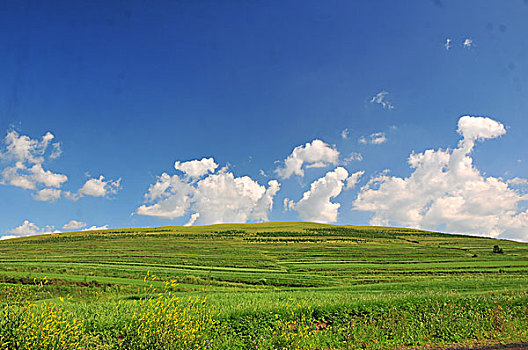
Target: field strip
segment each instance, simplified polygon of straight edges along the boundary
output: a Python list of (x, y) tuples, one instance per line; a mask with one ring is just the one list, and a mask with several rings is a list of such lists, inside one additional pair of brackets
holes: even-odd
[(408, 270), (433, 269), (448, 268), (495, 268), (518, 267), (528, 267), (528, 261), (524, 260), (512, 261), (465, 261), (449, 262), (434, 263), (436, 262), (416, 262), (412, 264), (406, 263), (389, 263), (355, 262), (351, 263), (345, 262), (341, 262), (333, 263), (325, 261), (307, 263), (309, 262), (303, 262), (299, 263), (293, 262), (286, 263), (279, 261), (278, 264), (284, 264), (290, 267), (297, 265), (306, 269), (306, 265), (314, 265), (317, 269), (332, 268), (344, 268), (373, 269), (391, 269), (389, 268)]
[[(288, 274), (287, 270), (262, 269), (248, 268), (220, 267), (184, 265), (170, 265), (154, 264), (154, 265), (139, 263), (113, 262), (108, 262), (88, 263), (80, 261), (76, 262), (48, 261), (38, 261), (35, 260), (31, 261), (24, 261), (25, 263), (32, 264), (38, 264), (44, 262), (49, 265), (73, 266), (90, 267), (94, 268), (101, 267), (114, 267), (119, 268), (123, 266), (132, 267), (136, 270), (167, 270), (192, 271), (194, 270), (211, 271), (240, 272), (247, 273), (271, 273)], [(10, 263), (2, 261), (0, 265)]]

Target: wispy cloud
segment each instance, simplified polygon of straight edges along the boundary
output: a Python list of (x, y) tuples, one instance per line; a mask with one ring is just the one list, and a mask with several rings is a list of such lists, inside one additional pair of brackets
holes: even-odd
[(447, 49), (445, 50), (449, 50), (451, 48), (451, 44), (452, 40), (453, 39), (447, 38), (445, 42), (444, 47)]
[(346, 184), (345, 189), (347, 190), (353, 188), (358, 183), (360, 178), (364, 175), (365, 171), (358, 171), (354, 173), (351, 176), (346, 179)]
[(370, 99), (370, 103), (373, 104), (378, 104), (384, 109), (391, 110), (395, 108), (394, 106), (388, 99), (389, 92), (385, 91), (381, 91), (378, 93)]
[(358, 141), (361, 144), (382, 144), (386, 142), (387, 142), (387, 138), (384, 132), (377, 132), (369, 135), (369, 137), (361, 136)]
[(344, 161), (345, 163), (346, 164), (352, 161), (362, 161), (363, 159), (363, 157), (361, 153), (357, 152), (353, 152), (347, 157), (346, 157)]

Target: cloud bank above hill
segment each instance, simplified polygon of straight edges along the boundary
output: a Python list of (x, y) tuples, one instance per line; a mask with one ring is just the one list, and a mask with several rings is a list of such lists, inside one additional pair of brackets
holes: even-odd
[(413, 173), (407, 178), (391, 176), (384, 173), (373, 177), (361, 189), (353, 205), (356, 210), (372, 212), (371, 225), (387, 225), (391, 224), (452, 232), (514, 238), (528, 240), (528, 212), (524, 206), (528, 198), (507, 181), (498, 177), (486, 176), (474, 166), (471, 155), (477, 141), (482, 141), (499, 137), (506, 133), (504, 125), (490, 118), (484, 117), (462, 116), (458, 122), (458, 132), (462, 137), (455, 149), (430, 149), (420, 153), (412, 153), (407, 160)]
[[(487, 175), (474, 165), (472, 154), (479, 142), (499, 138), (507, 133), (503, 124), (488, 117), (463, 116), (458, 121), (459, 143), (453, 148), (437, 148), (411, 153), (408, 158), (411, 173), (406, 177), (391, 176), (388, 170), (366, 177), (366, 170), (349, 171), (352, 159), (363, 160), (362, 154), (352, 152), (350, 157), (339, 160), (340, 153), (337, 147), (318, 139), (297, 146), (275, 170), (277, 177), (285, 179), (295, 176), (309, 178), (312, 184), (293, 195), (298, 199), (282, 198), (286, 211), (293, 211), (302, 221), (341, 222), (342, 203), (352, 205), (352, 210), (371, 213), (370, 223), (376, 225), (396, 225), (459, 233), (528, 240), (528, 179), (516, 177), (506, 179)], [(220, 167), (213, 157), (174, 162), (174, 173), (163, 172), (149, 187), (144, 196), (144, 203), (136, 206), (135, 214), (166, 219), (184, 218), (185, 225), (267, 221), (272, 211), (275, 198), (281, 187), (279, 181), (272, 179), (263, 185), (250, 176), (237, 176), (227, 167)], [(88, 179), (78, 191), (72, 193), (61, 188), (69, 177), (47, 169), (46, 161), (58, 158), (62, 149), (50, 132), (37, 141), (13, 131), (7, 135), (0, 153), (1, 161), (8, 164), (0, 173), (0, 183), (32, 190), (35, 200), (51, 202), (64, 197), (75, 200), (84, 196), (109, 197), (121, 188), (120, 179), (110, 180), (102, 176)], [(27, 220), (21, 226), (6, 232), (6, 238), (57, 231), (51, 226), (41, 228)], [(83, 222), (71, 221), (63, 226), (62, 230), (101, 229), (105, 227), (89, 226)], [(311, 168), (331, 167), (324, 176), (313, 179)], [(386, 140), (383, 133), (370, 134), (370, 141), (382, 137)], [(288, 190), (303, 185), (296, 181), (288, 183)], [(363, 186), (354, 194), (356, 186)]]
[(237, 177), (225, 167), (216, 172), (217, 165), (212, 157), (182, 163), (175, 162), (175, 169), (183, 173), (183, 175), (162, 173), (154, 184), (150, 186), (145, 198), (146, 203), (137, 208), (136, 214), (171, 219), (190, 215), (188, 224), (206, 224), (255, 221), (268, 221), (268, 215), (272, 208), (274, 197), (280, 188), (279, 182), (275, 180), (268, 181), (268, 187), (263, 186), (248, 176)]
[[(4, 235), (0, 235), (0, 240), (24, 237), (38, 235), (61, 233), (64, 231), (56, 229), (54, 225), (47, 225), (43, 227), (40, 227), (36, 224), (28, 220), (24, 220), (22, 224), (8, 231)], [(95, 226), (87, 227), (87, 224), (83, 222), (75, 220), (71, 220), (62, 226), (62, 229), (67, 232), (83, 230), (84, 231), (101, 230), (108, 229), (108, 225), (100, 226)]]

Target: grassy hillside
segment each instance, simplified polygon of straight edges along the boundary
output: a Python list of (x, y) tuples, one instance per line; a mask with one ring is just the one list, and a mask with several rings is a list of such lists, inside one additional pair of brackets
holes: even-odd
[[(0, 285), (3, 303), (57, 303), (80, 318), (86, 319), (92, 308), (115, 309), (114, 305), (145, 303), (154, 296), (173, 294), (179, 298), (206, 298), (207, 316), (216, 315), (213, 324), (224, 325), (224, 332), (212, 326), (210, 340), (223, 338), (222, 345), (216, 342), (216, 348), (255, 348), (252, 337), (257, 334), (269, 340), (261, 341), (260, 348), (272, 348), (281, 344), (286, 348), (314, 348), (397, 347), (435, 343), (450, 343), (527, 340), (527, 330), (526, 304), (528, 289), (528, 244), (477, 237), (454, 235), (400, 228), (344, 226), (289, 222), (280, 223), (216, 225), (196, 227), (167, 227), (63, 233), (0, 241)], [(391, 317), (408, 317), (417, 333), (413, 335), (380, 324), (393, 306)], [(93, 329), (91, 334), (93, 344), (123, 347), (124, 330), (103, 336)], [(302, 329), (289, 323), (281, 329), (278, 323), (295, 304), (295, 310), (286, 322), (306, 323), (308, 337), (297, 339)], [(461, 313), (474, 312), (475, 331), (468, 330), (466, 316), (451, 321), (449, 307), (453, 307)], [(428, 319), (417, 320), (428, 313), (445, 316), (436, 326), (444, 335), (434, 334)], [(279, 315), (265, 323), (266, 331), (259, 332), (262, 315)], [(282, 343), (276, 339), (281, 332), (294, 334), (293, 338)], [(380, 319), (354, 329), (353, 325), (375, 316)], [(494, 245), (499, 245), (504, 253), (493, 253)], [(492, 318), (505, 317), (500, 326)], [(392, 325), (406, 323), (392, 319)], [(112, 324), (121, 316), (113, 315)], [(465, 320), (466, 325), (454, 326)], [(211, 344), (199, 343), (202, 348)], [(167, 348), (183, 348), (175, 345)]]

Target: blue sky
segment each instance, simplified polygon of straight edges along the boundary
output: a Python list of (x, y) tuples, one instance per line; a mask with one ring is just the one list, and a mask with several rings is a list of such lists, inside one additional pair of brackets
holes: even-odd
[(0, 235), (12, 236), (95, 227), (130, 227), (253, 221), (308, 220), (346, 224), (388, 224), (528, 240), (528, 214), (526, 204), (528, 105), (528, 3), (524, 1), (436, 1), (331, 1), (255, 1), (247, 2), (213, 1), (150, 2), (138, 1), (88, 2), (3, 2), (0, 6), (0, 132), (0, 198), (4, 204), (0, 216)]

